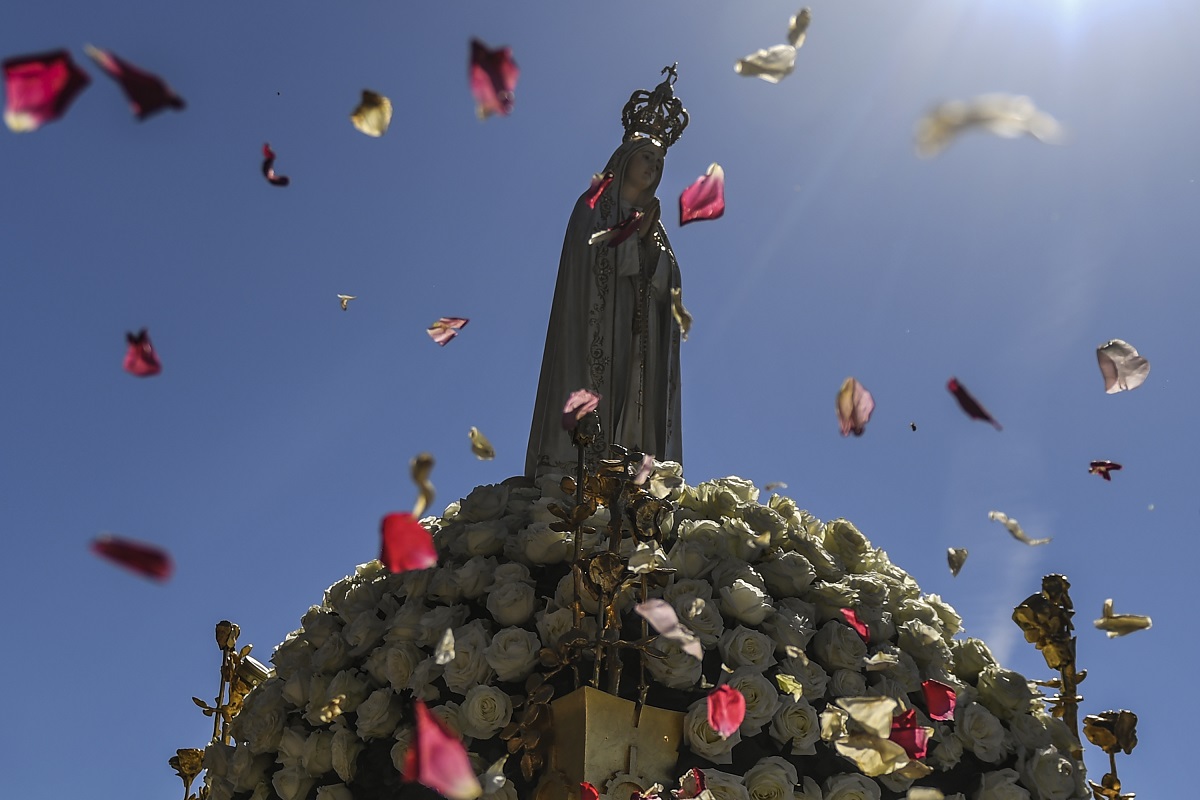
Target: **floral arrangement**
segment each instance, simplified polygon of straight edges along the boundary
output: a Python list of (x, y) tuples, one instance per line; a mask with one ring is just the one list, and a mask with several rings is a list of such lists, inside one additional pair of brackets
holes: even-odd
[[(774, 495), (763, 505), (752, 482), (733, 477), (687, 486), (678, 463), (655, 463), (644, 491), (667, 502), (661, 541), (622, 540), (621, 553), (628, 570), (665, 576), (653, 590), (704, 649), (698, 660), (679, 637), (660, 636), (650, 644), (648, 704), (685, 713), (677, 796), (726, 800), (878, 800), (903, 797), (913, 788), (956, 800), (1068, 800), (1089, 797), (1076, 739), (1026, 678), (997, 664), (984, 641), (960, 637), (961, 617), (936, 595), (923, 595), (915, 581), (845, 519), (822, 523), (786, 497)], [(574, 627), (573, 533), (563, 530), (561, 508), (571, 506), (569, 479), (548, 475), (475, 488), (467, 497), (421, 522), (433, 535), (439, 565), (393, 575), (375, 560), (332, 586), (273, 654), (274, 675), (250, 692), (231, 726), (235, 744), (212, 743), (204, 754), (208, 800), (357, 800), (438, 796), (401, 778), (414, 729), (412, 696), (419, 699), (462, 739), (488, 800), (532, 797), (535, 783), (510, 761), (512, 730), (551, 653)], [(734, 689), (744, 698), (744, 713), (727, 736), (711, 727), (708, 695), (719, 686)], [(580, 527), (583, 552), (602, 551), (609, 510), (602, 507)], [(626, 586), (615, 595), (614, 610), (631, 630), (641, 624), (636, 593)], [(597, 788), (601, 798), (625, 800), (637, 776), (616, 775)], [(554, 680), (570, 681), (565, 669)]]

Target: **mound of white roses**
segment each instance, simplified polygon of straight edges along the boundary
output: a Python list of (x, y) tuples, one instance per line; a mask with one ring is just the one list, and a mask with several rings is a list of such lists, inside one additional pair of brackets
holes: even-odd
[[(932, 732), (924, 762), (934, 770), (915, 784), (935, 787), (954, 800), (1066, 800), (1088, 797), (1081, 764), (1070, 757), (1072, 737), (1023, 676), (998, 666), (984, 641), (959, 637), (961, 617), (936, 595), (923, 595), (914, 580), (845, 520), (822, 523), (785, 497), (774, 496), (764, 505), (752, 483), (733, 476), (688, 487), (678, 464), (661, 463), (646, 484), (649, 492), (674, 503), (662, 548), (625, 546), (632, 567), (658, 564), (676, 570), (667, 587), (657, 590), (705, 647), (703, 662), (660, 639), (664, 659), (649, 659), (652, 704), (687, 712), (678, 774), (698, 766), (716, 800), (879, 800), (903, 797), (913, 781), (893, 774), (868, 777), (821, 737), (820, 714), (838, 698), (881, 696), (895, 698)], [(545, 476), (531, 486), (519, 479), (477, 488), (439, 517), (421, 521), (434, 535), (440, 565), (426, 570), (391, 575), (375, 560), (332, 586), (273, 654), (274, 675), (250, 693), (233, 726), (235, 746), (210, 745), (204, 758), (210, 800), (349, 800), (437, 797), (429, 789), (401, 781), (400, 772), (412, 733), (411, 698), (416, 695), (460, 734), (491, 800), (533, 796), (512, 760), (501, 777), (484, 772), (507, 752), (498, 734), (511, 721), (529, 674), (541, 669), (538, 654), (572, 627), (571, 535), (554, 531), (550, 503), (569, 504), (557, 476)], [(705, 696), (716, 684), (728, 684), (744, 694), (747, 710), (739, 730), (724, 740), (708, 727)], [(922, 682), (930, 679), (952, 686), (958, 698), (953, 720), (935, 721), (923, 714)], [(601, 508), (584, 537), (585, 551), (602, 549), (607, 511)], [(869, 630), (866, 640), (847, 623), (842, 609), (852, 609)], [(624, 619), (634, 619), (632, 594), (617, 598)], [(453, 636), (453, 657), (437, 652), (449, 629)]]

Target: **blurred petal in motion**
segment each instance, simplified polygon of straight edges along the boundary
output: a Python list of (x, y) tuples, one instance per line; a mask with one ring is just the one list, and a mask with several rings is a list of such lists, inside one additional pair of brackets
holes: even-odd
[(794, 70), (797, 48), (791, 45), (782, 44), (759, 50), (738, 60), (735, 65), (735, 72), (746, 77), (758, 77), (770, 83), (777, 84)]
[(722, 685), (713, 690), (707, 697), (707, 714), (709, 726), (723, 738), (727, 738), (737, 731), (744, 720), (746, 708), (745, 698), (740, 691), (727, 685)]
[(169, 554), (160, 548), (149, 544), (121, 538), (108, 534), (104, 534), (91, 541), (91, 548), (94, 553), (138, 574), (154, 580), (165, 581), (170, 578), (173, 571), (173, 563)]
[(480, 460), (491, 460), (495, 458), (495, 452), (494, 448), (486, 436), (479, 431), (476, 427), (472, 426), (469, 431), (469, 435), (472, 453)]
[(1089, 474), (1098, 474), (1106, 481), (1111, 481), (1111, 477), (1110, 472), (1120, 470), (1123, 468), (1121, 464), (1106, 460), (1095, 460), (1090, 462), (1089, 467)]
[(1141, 356), (1133, 346), (1122, 340), (1115, 339), (1097, 347), (1097, 359), (1104, 379), (1106, 393), (1111, 394), (1134, 389), (1142, 385), (1148, 375), (1150, 368), (1148, 360)]
[(123, 364), (124, 370), (138, 377), (147, 377), (159, 374), (162, 368), (158, 357), (150, 340), (147, 329), (143, 328), (136, 333), (126, 333), (127, 349)]
[(406, 512), (396, 512), (385, 515), (381, 522), (381, 547), (380, 560), (391, 573), (399, 573), (431, 567), (437, 565), (437, 556), (431, 535), (427, 529), (418, 522), (414, 515)]
[(680, 624), (674, 608), (666, 601), (660, 598), (653, 598), (635, 606), (634, 611), (646, 621), (663, 638), (676, 641), (684, 652), (699, 660), (703, 660), (703, 651), (699, 641), (692, 632)]
[(868, 625), (859, 618), (856, 612), (852, 609), (846, 608), (841, 608), (840, 612), (844, 620), (855, 630), (865, 643), (869, 643), (870, 639), (870, 633)]
[(1031, 546), (1043, 545), (1051, 542), (1052, 537), (1037, 539), (1030, 538), (1023, 530), (1017, 521), (998, 511), (990, 511), (988, 515), (989, 519), (999, 522), (1004, 525), (1013, 537), (1017, 540)]
[(472, 38), (469, 70), (470, 88), (475, 99), (477, 116), (482, 120), (494, 114), (509, 115), (513, 109), (515, 85), (519, 76), (519, 69), (512, 57), (511, 49), (505, 46), (492, 51), (481, 40)]
[(6, 59), (2, 65), (6, 90), (5, 123), (13, 132), (27, 132), (35, 130), (46, 123), (59, 119), (82, 90), (90, 84), (90, 78), (73, 61), (67, 50), (57, 50), (43, 53)]
[(952, 394), (964, 412), (972, 418), (989, 422), (999, 431), (1003, 428), (959, 382), (953, 377), (947, 382), (947, 388)]
[(418, 489), (418, 499), (414, 505), (413, 516), (420, 517), (432, 503), (435, 497), (435, 488), (430, 479), (431, 473), (435, 463), (433, 456), (429, 453), (423, 451), (413, 458), (410, 463), (411, 478)]
[(469, 319), (463, 318), (448, 318), (442, 317), (427, 328), (428, 335), (440, 346), (444, 346), (451, 340), (457, 336), (460, 329), (469, 323)]
[(1004, 138), (1015, 138), (1026, 134), (1045, 143), (1059, 143), (1063, 137), (1062, 127), (1052, 116), (1038, 110), (1029, 97), (1004, 94), (985, 94), (968, 101), (950, 101), (937, 106), (918, 122), (916, 130), (916, 148), (919, 156), (927, 158), (935, 156), (947, 147), (954, 138), (968, 129), (977, 128)]
[(680, 210), (680, 226), (699, 220), (716, 219), (722, 217), (725, 211), (724, 188), (725, 180), (724, 171), (718, 163), (712, 163), (708, 168), (705, 175), (701, 176), (681, 193), (679, 202)]
[(841, 435), (846, 437), (851, 433), (860, 437), (864, 432), (875, 406), (872, 395), (854, 377), (847, 377), (843, 383), (836, 397), (836, 408)]
[(109, 51), (87, 45), (85, 51), (97, 65), (118, 82), (130, 103), (137, 118), (141, 120), (165, 108), (180, 110), (184, 109), (186, 104), (162, 79), (127, 62)]
[(416, 722), (413, 740), (406, 753), (403, 774), (404, 781), (419, 783), (439, 793), (450, 800), (474, 800), (482, 795), (482, 789), (471, 765), (468, 754), (460, 738), (444, 724), (439, 717), (431, 712), (419, 698), (413, 701)]
[(444, 632), (435, 650), (435, 663), (439, 665), (445, 665), (454, 659), (456, 654), (455, 641), (452, 628), (447, 628)]
[(804, 7), (796, 15), (791, 18), (789, 22), (788, 39), (789, 44), (798, 49), (803, 45), (806, 37), (806, 32), (811, 20), (811, 9)]
[(1099, 629), (1106, 631), (1109, 638), (1123, 636), (1136, 631), (1152, 628), (1152, 622), (1149, 616), (1129, 614), (1113, 614), (1113, 600), (1109, 597), (1104, 604), (1101, 619), (1094, 620), (1094, 625)]
[(614, 172), (608, 172), (594, 174), (586, 196), (589, 208), (594, 208), (599, 199), (612, 183), (614, 179)]
[(637, 232), (643, 215), (641, 211), (634, 209), (625, 220), (610, 228), (592, 234), (588, 241), (588, 245), (607, 242), (609, 247), (616, 247)]
[(571, 394), (564, 405), (562, 416), (562, 427), (569, 431), (575, 429), (584, 416), (597, 408), (602, 396), (586, 389), (579, 389)]
[(947, 553), (947, 560), (952, 576), (957, 577), (968, 557), (968, 549), (964, 548), (948, 548)]
[(360, 102), (350, 116), (352, 123), (356, 129), (369, 136), (380, 137), (386, 132), (391, 122), (393, 111), (392, 104), (387, 97), (369, 90), (363, 89)]
[(942, 721), (953, 719), (957, 700), (956, 689), (951, 686), (932, 679), (922, 681), (922, 689), (926, 704), (927, 714), (932, 719)]
[(348, 305), (349, 301), (356, 299), (356, 296), (352, 296), (348, 295), (338, 294), (337, 297), (339, 300), (341, 309), (344, 311), (348, 310)]
[(288, 186), (290, 182), (290, 177), (279, 175), (274, 171), (274, 164), (276, 155), (268, 143), (264, 143), (262, 151), (263, 155), (263, 160), (261, 168), (262, 173), (269, 183), (276, 186), (284, 187)]
[(672, 313), (674, 318), (680, 329), (681, 336), (682, 340), (686, 341), (693, 321), (693, 317), (682, 304), (682, 289), (678, 287), (671, 289)]

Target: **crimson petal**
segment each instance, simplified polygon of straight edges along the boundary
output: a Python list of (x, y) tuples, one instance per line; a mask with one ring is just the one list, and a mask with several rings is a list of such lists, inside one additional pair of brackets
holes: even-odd
[(44, 124), (60, 118), (80, 92), (90, 84), (90, 78), (73, 61), (66, 49), (6, 59), (2, 65), (7, 96), (4, 117), (6, 125), (14, 132), (34, 131)]
[(600, 198), (613, 182), (615, 176), (613, 172), (609, 171), (604, 173), (598, 173), (594, 175), (586, 195), (588, 207), (593, 209)]
[(633, 209), (627, 218), (613, 227), (593, 234), (588, 241), (589, 246), (607, 241), (609, 247), (615, 248), (629, 238), (638, 231), (643, 215), (641, 211)]
[(437, 565), (437, 555), (431, 535), (409, 512), (396, 512), (384, 516), (381, 522), (381, 547), (380, 560), (390, 572), (397, 573), (428, 568)]
[(989, 422), (999, 431), (1003, 428), (962, 385), (952, 376), (947, 383), (947, 388), (952, 394), (964, 412), (972, 418)]
[(926, 704), (927, 714), (932, 719), (941, 721), (953, 719), (957, 700), (955, 688), (949, 685), (930, 679), (922, 682), (922, 688)]
[(927, 753), (928, 734), (925, 728), (917, 723), (915, 709), (910, 709), (893, 718), (890, 740), (898, 744), (904, 748), (910, 759), (917, 759), (924, 758)]
[(417, 698), (414, 703), (416, 722), (414, 740), (406, 752), (403, 774), (404, 780), (419, 783), (438, 792), (450, 800), (472, 800), (481, 796), (482, 790), (461, 740), (437, 716), (430, 712), (423, 702)]
[(716, 219), (722, 217), (725, 211), (724, 188), (725, 178), (723, 169), (716, 162), (709, 166), (705, 175), (701, 176), (681, 193), (679, 202), (680, 208), (680, 226), (698, 220)]
[(110, 52), (88, 45), (84, 50), (101, 68), (119, 83), (130, 103), (136, 116), (141, 120), (165, 108), (181, 110), (185, 107), (185, 103), (162, 79), (127, 62)]
[(840, 430), (842, 436), (848, 436), (851, 432), (856, 436), (862, 435), (874, 409), (875, 405), (872, 395), (854, 377), (848, 377), (844, 382), (839, 391), (836, 399), (836, 407)]
[(599, 800), (599, 792), (595, 786), (588, 782), (581, 782), (581, 800)]
[(128, 347), (124, 358), (123, 367), (127, 372), (139, 377), (147, 377), (159, 374), (162, 368), (161, 364), (150, 340), (147, 329), (143, 328), (137, 333), (126, 333)]
[(707, 696), (707, 714), (709, 726), (721, 736), (726, 739), (739, 729), (745, 716), (746, 704), (745, 698), (740, 691), (727, 685), (719, 686)]
[(569, 431), (574, 429), (582, 419), (582, 418), (596, 409), (601, 399), (600, 395), (585, 389), (579, 389), (572, 393), (565, 403), (562, 414), (562, 427)]
[(854, 610), (847, 608), (842, 608), (840, 612), (845, 621), (855, 630), (865, 643), (869, 643), (870, 637), (870, 633), (868, 625), (860, 620), (857, 614)]
[(459, 330), (467, 325), (470, 319), (462, 318), (447, 318), (443, 317), (436, 321), (427, 329), (427, 333), (438, 345), (443, 346), (458, 335)]
[(514, 92), (520, 70), (512, 57), (511, 49), (507, 46), (492, 50), (480, 40), (472, 38), (469, 70), (470, 88), (475, 99), (477, 116), (482, 120), (494, 114), (507, 115), (511, 113), (514, 102)]
[(95, 538), (90, 545), (93, 552), (121, 566), (148, 578), (160, 581), (168, 581), (173, 571), (173, 563), (169, 553), (155, 546), (106, 534)]
[(704, 774), (699, 768), (691, 768), (685, 775), (680, 778), (680, 789), (672, 791), (672, 795), (678, 800), (694, 800), (701, 797), (707, 788)]
[(284, 187), (288, 186), (290, 182), (289, 177), (276, 174), (274, 170), (274, 164), (276, 155), (268, 143), (264, 143), (263, 148), (263, 160), (261, 168), (263, 174), (267, 181), (273, 185)]
[(1106, 460), (1095, 460), (1090, 462), (1089, 469), (1089, 474), (1097, 474), (1107, 481), (1111, 481), (1110, 471), (1122, 470), (1122, 464)]

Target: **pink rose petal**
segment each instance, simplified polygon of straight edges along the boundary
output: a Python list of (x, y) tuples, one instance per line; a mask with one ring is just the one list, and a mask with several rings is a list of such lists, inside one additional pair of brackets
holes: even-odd
[(842, 616), (849, 625), (855, 630), (865, 643), (869, 643), (870, 633), (868, 625), (860, 620), (857, 614), (854, 610), (848, 608), (839, 609)]
[(745, 699), (741, 692), (734, 688), (727, 685), (722, 685), (710, 693), (707, 698), (707, 705), (708, 725), (723, 738), (727, 738), (739, 729), (745, 716), (746, 704)]
[(181, 110), (185, 107), (184, 101), (160, 78), (129, 63), (110, 52), (88, 45), (84, 50), (100, 67), (119, 83), (130, 103), (136, 116), (143, 119), (165, 108)]
[(680, 226), (694, 221), (720, 218), (725, 212), (724, 190), (725, 178), (723, 169), (716, 163), (712, 163), (704, 175), (699, 178), (681, 193), (679, 202), (680, 208)]
[(147, 329), (143, 328), (136, 334), (127, 332), (126, 337), (128, 346), (122, 367), (128, 372), (139, 377), (147, 377), (159, 374), (162, 368), (161, 364), (150, 340)]
[(428, 568), (437, 565), (437, 555), (431, 535), (409, 512), (397, 512), (386, 515), (381, 522), (381, 547), (380, 560), (390, 572), (397, 573)]
[(660, 598), (653, 598), (634, 606), (634, 611), (648, 622), (650, 626), (664, 638), (678, 642), (682, 650), (698, 660), (703, 660), (703, 650), (700, 642), (690, 631), (682, 626), (673, 607), (666, 601)]
[(614, 179), (614, 173), (610, 171), (603, 173), (598, 173), (594, 175), (586, 195), (589, 208), (594, 208), (599, 199), (612, 183)]
[(419, 783), (438, 792), (450, 800), (473, 800), (481, 796), (482, 788), (476, 776), (462, 742), (437, 716), (430, 712), (423, 702), (417, 698), (414, 702), (416, 722), (414, 738), (406, 753), (403, 774), (404, 780)]
[(1106, 393), (1111, 394), (1137, 388), (1145, 381), (1150, 369), (1149, 361), (1141, 356), (1133, 346), (1123, 340), (1115, 339), (1097, 347), (1097, 358), (1105, 383)]
[(428, 335), (440, 346), (444, 346), (451, 340), (457, 336), (460, 329), (469, 323), (469, 319), (463, 318), (448, 318), (442, 317), (427, 328)]
[(58, 50), (39, 54), (9, 58), (2, 63), (6, 90), (5, 123), (13, 132), (26, 132), (35, 130), (45, 123), (59, 119), (81, 91), (89, 85), (91, 79), (73, 62), (67, 50)]
[(475, 99), (477, 116), (482, 120), (494, 114), (507, 115), (511, 113), (514, 102), (514, 92), (520, 69), (512, 58), (511, 48), (507, 47), (491, 50), (480, 40), (472, 38), (471, 45), (469, 76), (471, 91)]
[(263, 153), (263, 160), (261, 168), (263, 174), (269, 183), (276, 186), (285, 187), (289, 185), (290, 181), (289, 177), (276, 174), (274, 170), (274, 164), (276, 155), (268, 143), (264, 143), (262, 151)]
[(836, 407), (840, 430), (842, 436), (848, 436), (851, 432), (856, 436), (862, 435), (874, 409), (875, 405), (872, 395), (854, 377), (847, 377), (837, 395), (836, 402)]
[(600, 395), (585, 389), (579, 389), (572, 393), (565, 403), (562, 414), (562, 427), (569, 431), (577, 427), (582, 418), (596, 409), (600, 400), (602, 399)]
[(641, 211), (635, 209), (631, 211), (627, 218), (613, 227), (593, 234), (588, 241), (589, 245), (607, 242), (609, 247), (615, 248), (628, 239), (638, 231), (643, 215)]
[(931, 719), (942, 721), (953, 719), (957, 700), (955, 687), (930, 679), (922, 682), (922, 688), (926, 704), (927, 714)]
[(912, 708), (893, 718), (890, 740), (903, 747), (910, 758), (914, 760), (924, 758), (927, 753), (928, 734), (925, 728), (919, 725), (916, 719), (916, 711)]
[(654, 466), (654, 454), (643, 454), (643, 458), (638, 466), (638, 469), (632, 479), (633, 485), (643, 485), (653, 470)]
[(989, 422), (999, 431), (1003, 428), (960, 383), (953, 377), (947, 382), (947, 388), (952, 394), (964, 412), (972, 418)]
[(91, 548), (93, 552), (125, 568), (145, 577), (160, 581), (168, 581), (173, 571), (173, 563), (169, 553), (155, 546), (106, 534), (98, 537), (92, 541)]

